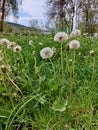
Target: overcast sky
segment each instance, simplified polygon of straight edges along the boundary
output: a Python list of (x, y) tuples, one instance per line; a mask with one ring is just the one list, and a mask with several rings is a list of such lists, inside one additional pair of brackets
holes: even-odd
[[(19, 12), (19, 18), (17, 22), (18, 23), (22, 24), (23, 25), (30, 26), (30, 22), (29, 24), (30, 19), (37, 19), (41, 22), (45, 22), (44, 21), (46, 18), (44, 14), (45, 12), (45, 4), (46, 0), (23, 0), (22, 5), (21, 7), (20, 5)], [(13, 16), (11, 14), (7, 19), (8, 21), (13, 22), (14, 22)]]

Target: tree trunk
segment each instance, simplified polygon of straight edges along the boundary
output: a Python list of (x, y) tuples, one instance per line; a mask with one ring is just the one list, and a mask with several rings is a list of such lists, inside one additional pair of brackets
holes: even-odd
[(76, 15), (77, 11), (77, 0), (74, 0), (73, 6), (74, 4), (73, 13), (73, 26), (72, 30), (75, 30), (77, 27), (77, 13)]
[(3, 0), (3, 1), (1, 9), (1, 14), (0, 27), (0, 31), (2, 34), (3, 30), (4, 19), (5, 11), (5, 4), (6, 0)]
[(85, 28), (87, 33), (88, 31), (88, 25), (89, 27), (88, 23), (89, 25), (88, 20), (88, 8), (86, 11), (86, 23)]

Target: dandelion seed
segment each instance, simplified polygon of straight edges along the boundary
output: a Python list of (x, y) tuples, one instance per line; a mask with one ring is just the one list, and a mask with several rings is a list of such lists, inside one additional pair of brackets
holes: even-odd
[(14, 47), (13, 50), (14, 52), (18, 52), (22, 51), (22, 50), (21, 46), (18, 45)]
[(54, 37), (54, 41), (57, 41), (62, 42), (68, 40), (68, 35), (64, 32), (58, 32)]
[(69, 48), (72, 49), (76, 49), (80, 48), (80, 42), (77, 40), (72, 40), (69, 44)]
[(8, 46), (7, 45), (9, 44), (9, 40), (5, 38), (4, 38), (0, 40), (0, 44)]
[(54, 53), (52, 49), (50, 47), (47, 47), (43, 48), (40, 52), (40, 56), (44, 59), (46, 59), (52, 57)]

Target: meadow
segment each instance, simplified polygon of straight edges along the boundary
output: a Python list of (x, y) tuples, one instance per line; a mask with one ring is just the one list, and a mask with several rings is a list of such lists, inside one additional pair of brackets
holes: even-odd
[[(55, 33), (47, 35), (41, 34), (35, 34), (31, 36), (24, 36), (20, 35), (16, 36), (17, 35), (12, 34), (8, 36), (6, 35), (1, 35), (0, 39), (5, 38), (12, 42), (14, 42), (21, 47), (13, 51), (13, 47), (9, 47), (0, 44), (0, 130), (98, 130), (98, 37), (80, 36), (82, 37), (69, 37), (66, 41), (60, 42), (54, 40)], [(41, 57), (40, 52), (45, 47), (52, 48), (53, 53), (50, 58), (45, 58)], [(80, 43), (80, 47), (77, 49), (69, 49), (68, 43), (73, 40), (78, 40)]]

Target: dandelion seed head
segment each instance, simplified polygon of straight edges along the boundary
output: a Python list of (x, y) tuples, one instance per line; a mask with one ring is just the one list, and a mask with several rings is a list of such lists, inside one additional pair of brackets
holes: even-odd
[(58, 32), (54, 37), (54, 41), (62, 42), (68, 40), (68, 35), (64, 32)]
[(9, 42), (9, 44), (7, 46), (8, 49), (13, 48), (16, 44), (16, 42)]
[(10, 67), (11, 66), (9, 66), (3, 64), (0, 66), (0, 70), (2, 73), (11, 72), (12, 71)]
[(77, 29), (78, 30), (75, 30), (70, 33), (70, 37), (74, 37), (81, 36), (81, 31)]
[(43, 48), (40, 52), (40, 56), (44, 59), (46, 59), (52, 57), (54, 53), (52, 49), (50, 47), (47, 47)]
[(77, 40), (72, 40), (69, 44), (69, 48), (72, 49), (76, 49), (80, 48), (80, 42)]
[(29, 45), (32, 45), (33, 43), (33, 41), (31, 39), (29, 42)]
[(15, 52), (21, 52), (22, 50), (21, 46), (18, 45), (14, 47), (13, 50)]
[(2, 45), (6, 45), (6, 46), (9, 44), (9, 40), (5, 38), (4, 38), (0, 40), (0, 44)]

